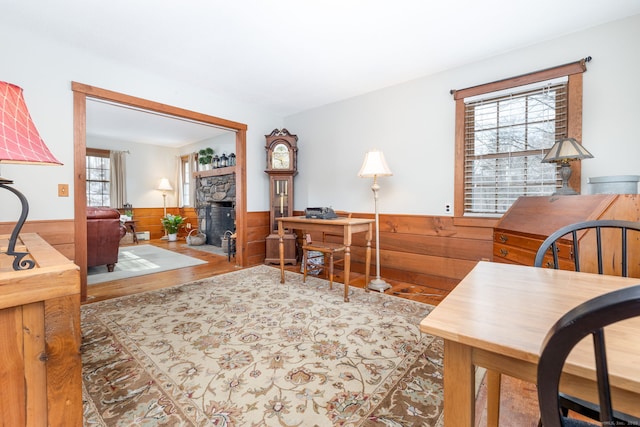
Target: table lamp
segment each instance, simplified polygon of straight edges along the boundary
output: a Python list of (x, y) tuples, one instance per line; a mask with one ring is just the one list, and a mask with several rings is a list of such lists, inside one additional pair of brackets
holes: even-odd
[(362, 166), (358, 174), (361, 177), (373, 177), (373, 184), (371, 188), (374, 195), (375, 221), (376, 247), (376, 278), (371, 280), (368, 286), (369, 289), (383, 292), (392, 286), (380, 278), (379, 229), (378, 196), (379, 187), (377, 180), (378, 176), (391, 176), (392, 172), (386, 162), (383, 153), (378, 150), (372, 150), (367, 152)]
[[(0, 163), (33, 164), (48, 164), (59, 165), (63, 164), (54, 157), (40, 136), (30, 115), (23, 97), (23, 89), (13, 84), (0, 81)], [(21, 202), (21, 214), (11, 234), (7, 248), (6, 254), (14, 257), (13, 264), (13, 270), (32, 269), (35, 265), (34, 260), (24, 259), (28, 252), (16, 252), (15, 248), (18, 236), (27, 218), (29, 209), (28, 203), (23, 193), (8, 185), (13, 184), (12, 180), (0, 177), (0, 187), (5, 189), (15, 194)]]
[(590, 158), (594, 156), (573, 138), (563, 138), (555, 143), (542, 160), (543, 163), (561, 163), (560, 175), (562, 179), (562, 187), (552, 194), (555, 195), (574, 195), (579, 194), (567, 185), (572, 172), (569, 161)]

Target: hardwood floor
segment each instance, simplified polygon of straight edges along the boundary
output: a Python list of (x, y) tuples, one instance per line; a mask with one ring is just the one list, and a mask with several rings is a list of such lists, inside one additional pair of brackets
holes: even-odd
[(129, 279), (106, 282), (88, 286), (87, 293), (87, 300), (85, 304), (150, 290), (154, 290), (189, 282), (195, 280), (229, 272), (237, 269), (233, 257), (229, 263), (227, 257), (193, 249), (185, 245), (185, 241), (169, 242), (165, 240), (156, 239), (154, 240), (140, 242), (140, 244), (149, 244), (207, 261), (207, 264), (201, 264), (196, 266), (135, 277)]
[[(158, 239), (140, 243), (149, 244), (207, 261), (207, 263), (191, 267), (121, 280), (112, 281), (89, 286), (86, 304), (145, 291), (159, 289), (237, 270), (233, 257), (229, 263), (226, 256), (220, 256), (185, 246), (184, 241), (170, 242)], [(534, 385), (503, 376), (500, 425), (518, 427), (538, 426), (538, 415), (536, 389)], [(389, 281), (393, 287), (385, 293), (434, 305), (438, 304), (446, 295), (443, 290), (419, 288), (406, 283)], [(481, 383), (476, 406), (476, 427), (486, 426), (486, 387)], [(364, 275), (352, 274), (351, 286), (364, 287)], [(335, 281), (343, 283), (342, 271), (337, 271)], [(287, 271), (299, 272), (300, 266), (286, 266)]]

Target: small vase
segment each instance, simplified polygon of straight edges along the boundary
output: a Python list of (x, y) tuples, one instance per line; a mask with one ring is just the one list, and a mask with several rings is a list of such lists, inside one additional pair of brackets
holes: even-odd
[(171, 233), (169, 234), (168, 235), (168, 241), (177, 241), (177, 233)]

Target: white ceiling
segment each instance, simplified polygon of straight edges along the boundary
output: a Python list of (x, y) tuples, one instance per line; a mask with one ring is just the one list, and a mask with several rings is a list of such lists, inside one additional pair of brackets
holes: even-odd
[(23, 26), (73, 46), (177, 80), (188, 82), (225, 97), (262, 106), (284, 116), (439, 72), (610, 21), (640, 13), (640, 0), (452, 0), (440, 1), (418, 0), (235, 0), (114, 0), (108, 1), (74, 0), (0, 0), (0, 23)]
[(218, 136), (228, 131), (211, 125), (187, 120), (144, 110), (136, 109), (91, 98), (87, 98), (86, 130), (87, 138), (96, 137), (123, 142), (130, 142), (170, 147), (178, 147), (195, 143)]

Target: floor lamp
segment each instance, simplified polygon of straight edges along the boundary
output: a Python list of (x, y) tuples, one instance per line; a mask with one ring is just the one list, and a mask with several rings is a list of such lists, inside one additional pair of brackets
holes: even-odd
[[(162, 178), (157, 188), (158, 190), (162, 191), (163, 199), (163, 218), (167, 216), (166, 205), (166, 192), (169, 191), (173, 191), (173, 189), (167, 178)], [(164, 230), (164, 236), (162, 236), (163, 241), (164, 240), (168, 239), (166, 228)]]
[(383, 292), (392, 286), (380, 278), (380, 274), (379, 227), (378, 198), (378, 192), (380, 188), (377, 182), (378, 176), (391, 176), (392, 173), (385, 160), (382, 152), (377, 150), (372, 150), (367, 152), (362, 166), (358, 174), (361, 177), (373, 177), (373, 184), (371, 188), (374, 195), (375, 218), (376, 250), (376, 278), (371, 280), (368, 285), (368, 289)]

